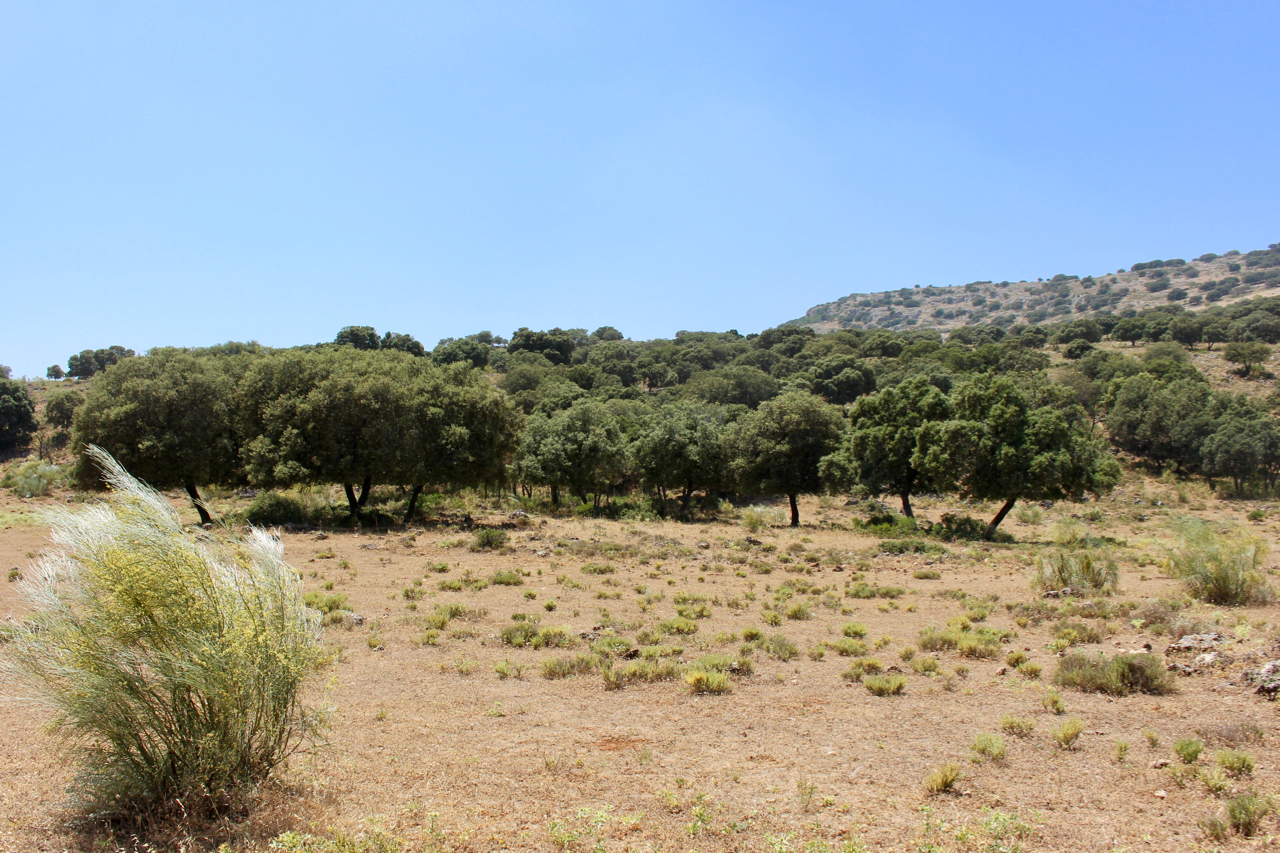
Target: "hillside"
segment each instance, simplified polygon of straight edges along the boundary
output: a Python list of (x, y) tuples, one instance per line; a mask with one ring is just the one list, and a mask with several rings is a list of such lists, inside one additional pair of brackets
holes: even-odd
[(815, 306), (789, 324), (808, 326), (819, 332), (864, 328), (933, 328), (944, 330), (983, 322), (1008, 327), (1018, 324), (1038, 324), (1099, 315), (1130, 315), (1160, 305), (1179, 304), (1191, 310), (1217, 305), (1224, 305), (1255, 296), (1280, 294), (1280, 242), (1265, 249), (1246, 252), (1208, 253), (1189, 261), (1179, 258), (1136, 263), (1127, 270), (1084, 276), (1061, 274), (1035, 281), (976, 281), (962, 285), (917, 287), (867, 294), (853, 294)]

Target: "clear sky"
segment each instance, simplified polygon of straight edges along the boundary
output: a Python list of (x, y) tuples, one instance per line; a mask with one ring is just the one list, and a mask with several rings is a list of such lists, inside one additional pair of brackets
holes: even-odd
[(633, 339), (669, 336), (681, 329), (760, 331), (845, 294), (908, 286), (1107, 272), (1140, 260), (1259, 248), (1280, 239), (1280, 4), (1261, 2), (681, 2), (71, 3), (9, 3), (0, 33), (0, 362), (33, 377), (82, 348), (193, 345), (254, 339), (275, 347), (329, 340), (345, 324), (411, 333), (426, 344), (486, 329), (616, 326)]

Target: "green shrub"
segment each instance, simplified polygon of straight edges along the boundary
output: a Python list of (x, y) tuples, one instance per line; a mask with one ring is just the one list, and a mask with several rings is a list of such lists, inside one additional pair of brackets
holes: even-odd
[(1251, 775), (1255, 766), (1254, 758), (1246, 752), (1233, 749), (1224, 749), (1217, 753), (1216, 760), (1226, 773), (1233, 777), (1239, 777)]
[(935, 795), (951, 792), (961, 777), (959, 764), (950, 762), (929, 773), (925, 781), (926, 794)]
[(796, 645), (780, 634), (774, 634), (760, 646), (766, 653), (784, 662), (789, 662), (801, 653)]
[(868, 650), (868, 646), (865, 641), (854, 639), (843, 638), (833, 641), (826, 641), (825, 646), (841, 656), (852, 657), (858, 657), (866, 654)]
[(88, 453), (102, 468), (110, 490), (103, 504), (81, 514), (59, 509), (49, 518), (62, 553), (41, 558), (29, 600), (31, 615), (12, 632), (4, 665), (22, 678), (57, 712), (51, 726), (81, 770), (77, 784), (92, 807), (106, 814), (132, 814), (181, 801), (184, 811), (219, 811), (235, 800), (237, 794), (260, 782), (323, 727), (325, 716), (304, 704), (301, 686), (325, 657), (319, 643), (319, 614), (304, 603), (295, 569), (284, 563), (282, 545), (258, 529), (239, 539), (187, 530), (164, 498), (132, 478), (106, 454), (94, 448)]
[(311, 519), (307, 508), (299, 498), (291, 494), (271, 491), (262, 491), (255, 496), (245, 512), (245, 520), (251, 524), (261, 526), (278, 526), (288, 524), (305, 524)]
[(1170, 574), (1182, 579), (1193, 597), (1211, 604), (1232, 606), (1267, 603), (1272, 597), (1272, 591), (1259, 568), (1266, 554), (1266, 547), (1263, 541), (1245, 532), (1218, 533), (1208, 523), (1198, 520), (1187, 520), (1179, 525), (1180, 542), (1170, 555)]
[(494, 585), (513, 586), (523, 585), (524, 581), (523, 577), (519, 571), (513, 570), (498, 570), (490, 579), (490, 583)]
[(670, 619), (659, 622), (659, 629), (665, 633), (669, 634), (688, 635), (696, 633), (698, 629), (697, 623), (690, 619), (681, 616), (677, 616)]
[(64, 488), (68, 485), (69, 472), (59, 466), (46, 463), (37, 459), (28, 461), (15, 469), (11, 469), (0, 481), (0, 485), (11, 489), (17, 496), (26, 498), (45, 496), (55, 489)]
[(901, 675), (884, 676), (872, 675), (865, 675), (862, 679), (862, 683), (872, 695), (881, 697), (902, 694), (907, 683), (906, 677)]
[(1073, 653), (1063, 658), (1054, 677), (1055, 684), (1085, 692), (1093, 692), (1122, 697), (1137, 693), (1165, 695), (1175, 692), (1175, 684), (1159, 658), (1149, 654), (1120, 654), (1110, 659)]
[(346, 609), (347, 595), (340, 593), (328, 593), (313, 591), (305, 593), (303, 600), (306, 606), (310, 607), (325, 615)]
[(973, 761), (978, 762), (985, 760), (1002, 761), (1006, 755), (1006, 745), (1004, 739), (998, 735), (991, 733), (981, 733), (976, 736), (971, 744), (970, 748), (974, 755)]
[(492, 528), (481, 528), (475, 532), (473, 540), (472, 550), (496, 550), (505, 546), (509, 535), (503, 530)]
[(606, 575), (615, 573), (615, 569), (612, 565), (599, 563), (590, 562), (583, 565), (581, 570), (584, 574), (593, 575)]
[(1194, 764), (1198, 759), (1204, 748), (1204, 744), (1201, 740), (1194, 738), (1181, 738), (1176, 741), (1173, 748), (1181, 761), (1185, 764)]
[(550, 658), (543, 661), (540, 665), (541, 672), (544, 678), (551, 680), (566, 678), (575, 675), (588, 674), (600, 669), (602, 661), (598, 656), (589, 654), (581, 654), (571, 658)]
[(1253, 836), (1261, 826), (1262, 820), (1274, 810), (1274, 804), (1270, 797), (1262, 797), (1250, 792), (1231, 799), (1226, 806), (1229, 824), (1237, 834), (1247, 837)]
[(1076, 718), (1070, 718), (1061, 725), (1054, 733), (1054, 738), (1057, 743), (1062, 749), (1069, 750), (1074, 749), (1075, 744), (1084, 729), (1083, 722)]
[(731, 681), (725, 673), (720, 671), (710, 671), (694, 668), (687, 672), (684, 677), (692, 692), (698, 694), (722, 694), (731, 692), (733, 686)]
[(1040, 589), (1061, 589), (1069, 587), (1075, 590), (1108, 594), (1113, 593), (1119, 583), (1119, 571), (1116, 561), (1109, 553), (1097, 551), (1059, 551), (1038, 555), (1036, 563), (1038, 569), (1032, 585)]
[(1037, 724), (1034, 718), (1019, 718), (1011, 715), (1007, 715), (1002, 718), (1001, 729), (1007, 733), (1019, 737), (1025, 737), (1031, 734), (1034, 730)]
[(940, 664), (938, 658), (931, 656), (913, 656), (909, 663), (911, 669), (919, 674), (926, 675), (937, 675), (940, 671)]
[(842, 635), (847, 638), (853, 638), (858, 639), (865, 638), (867, 634), (867, 627), (861, 623), (855, 622), (851, 622), (842, 626)]
[(918, 645), (921, 650), (928, 651), (956, 650), (959, 640), (958, 632), (936, 628), (931, 626), (922, 630), (919, 635)]

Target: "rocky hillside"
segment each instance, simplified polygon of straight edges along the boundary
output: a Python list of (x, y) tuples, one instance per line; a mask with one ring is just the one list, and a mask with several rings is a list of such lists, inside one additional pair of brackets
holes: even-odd
[(942, 330), (979, 323), (1002, 325), (1057, 323), (1075, 316), (1128, 315), (1159, 305), (1179, 304), (1191, 310), (1256, 296), (1280, 294), (1280, 243), (1273, 243), (1266, 249), (1247, 252), (1208, 253), (1190, 261), (1179, 258), (1143, 262), (1110, 274), (1085, 276), (1058, 274), (1047, 280), (1009, 282), (977, 281), (962, 285), (918, 287), (868, 294), (851, 294), (833, 302), (817, 305), (789, 324), (809, 326), (820, 332), (858, 328), (936, 328)]

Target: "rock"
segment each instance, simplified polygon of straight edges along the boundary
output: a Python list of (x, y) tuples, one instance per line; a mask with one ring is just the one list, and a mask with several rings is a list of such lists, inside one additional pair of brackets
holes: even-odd
[(1163, 799), (1167, 797), (1167, 793), (1163, 790), (1157, 790), (1153, 793), (1155, 797)]
[(1002, 666), (998, 668), (995, 674), (998, 676), (1005, 676), (1008, 672), (1008, 666)]
[(213, 523), (207, 522), (201, 525), (202, 529), (208, 531), (213, 529)]
[(365, 621), (363, 616), (359, 614), (352, 614), (351, 619), (353, 624), (357, 626), (362, 625)]
[(746, 536), (745, 540), (749, 545), (758, 546), (764, 544), (759, 540), (751, 536)]
[(1214, 632), (1200, 634), (1191, 634), (1185, 635), (1168, 647), (1165, 652), (1166, 655), (1184, 652), (1209, 650), (1224, 642), (1226, 638), (1222, 634)]
[(512, 519), (524, 518), (528, 518), (528, 513), (522, 510), (517, 510), (509, 513), (508, 517)]
[(710, 548), (710, 543), (705, 541), (701, 541), (697, 543), (697, 547), (700, 549), (706, 550)]
[(1247, 682), (1257, 686), (1256, 693), (1265, 696), (1273, 702), (1280, 691), (1280, 660), (1272, 660), (1257, 669), (1246, 670), (1241, 677)]
[(327, 540), (329, 538), (328, 534), (322, 532), (318, 532), (314, 538), (319, 541)]
[(1153, 761), (1149, 765), (1149, 769), (1162, 769), (1170, 765), (1170, 761), (1167, 759), (1158, 759)]
[(1169, 663), (1166, 670), (1182, 676), (1190, 676), (1195, 674), (1196, 670), (1191, 666), (1181, 663)]
[(1204, 667), (1215, 666), (1221, 661), (1223, 657), (1220, 653), (1215, 651), (1199, 655), (1195, 658), (1194, 665), (1198, 667)]

